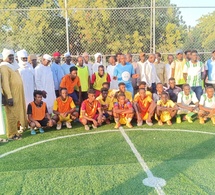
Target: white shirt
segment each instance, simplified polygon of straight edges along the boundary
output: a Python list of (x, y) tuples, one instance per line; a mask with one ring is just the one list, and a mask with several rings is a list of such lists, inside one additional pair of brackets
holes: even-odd
[(166, 76), (165, 80), (166, 78), (166, 83), (168, 83), (168, 82), (171, 77), (171, 65), (170, 64), (166, 64), (165, 66), (166, 72)]
[(50, 66), (44, 66), (43, 64), (39, 64), (35, 69), (35, 77), (36, 89), (39, 90), (43, 91), (43, 90), (47, 92), (46, 98), (43, 98), (43, 101), (46, 102), (48, 111), (50, 113), (52, 113), (54, 102), (56, 98), (55, 92), (54, 81), (52, 71)]
[(28, 104), (32, 102), (34, 100), (34, 96), (33, 95), (35, 87), (34, 70), (31, 65), (32, 64), (28, 64), (25, 66), (23, 66), (18, 69), (19, 72), (23, 82), (24, 93), (25, 97), (26, 107), (26, 111), (27, 109)]
[(194, 65), (190, 60), (189, 62), (185, 62), (187, 63), (185, 64), (183, 69), (183, 73), (187, 73), (187, 82), (191, 87), (200, 86), (202, 85), (201, 74), (202, 73), (204, 72), (204, 66), (202, 62), (198, 61)]
[(145, 81), (146, 82), (148, 87), (151, 87), (152, 83), (156, 83), (160, 82), (160, 81), (157, 75), (155, 66), (152, 62), (151, 64), (148, 60), (144, 63), (143, 64), (139, 64), (140, 76), (141, 81)]
[(118, 87), (118, 81), (117, 80), (113, 80), (113, 78), (115, 66), (112, 65), (108, 65), (107, 69), (107, 73), (109, 74), (111, 78), (110, 87), (111, 91), (112, 89), (116, 89), (117, 91)]
[(203, 94), (200, 99), (200, 103), (199, 104), (207, 108), (215, 108), (215, 94), (210, 100), (207, 95), (208, 94)]
[(184, 105), (189, 106), (191, 103), (192, 101), (195, 105), (198, 101), (198, 100), (196, 96), (195, 92), (191, 91), (189, 95), (185, 95), (184, 92), (184, 91), (182, 91), (178, 93), (177, 103), (180, 103)]

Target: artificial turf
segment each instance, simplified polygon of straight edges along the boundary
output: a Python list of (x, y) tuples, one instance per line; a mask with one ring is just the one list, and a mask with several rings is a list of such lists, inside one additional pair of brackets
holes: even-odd
[[(0, 194), (112, 194), (156, 194), (155, 189), (142, 185), (142, 180), (147, 177), (128, 145), (122, 136), (120, 132), (106, 132), (98, 134), (84, 135), (73, 137), (69, 137), (36, 145), (6, 156), (0, 159)], [(145, 130), (133, 131), (129, 131), (125, 128), (127, 134), (149, 167), (153, 174), (166, 180), (167, 184), (163, 189), (166, 194), (214, 194), (215, 152), (214, 153), (215, 135), (201, 134), (178, 131), (158, 131), (155, 129), (170, 129), (174, 130), (179, 129), (185, 129), (199, 131), (215, 132), (214, 127), (210, 121), (204, 125), (200, 125), (196, 120), (192, 125), (185, 122), (171, 126), (165, 125), (161, 127), (157, 125), (150, 127), (144, 125), (141, 127), (135, 127)], [(86, 133), (84, 129), (80, 124), (75, 123), (72, 130), (66, 129), (59, 131), (52, 129), (48, 130), (43, 134), (38, 134), (35, 136), (31, 136), (28, 130), (23, 135), (23, 139), (19, 141), (14, 141), (0, 145), (0, 154), (7, 152), (26, 145), (40, 141), (67, 135), (72, 135)], [(100, 127), (92, 132), (99, 132), (105, 130), (113, 129), (114, 123)], [(155, 130), (151, 131), (146, 130), (150, 128)]]

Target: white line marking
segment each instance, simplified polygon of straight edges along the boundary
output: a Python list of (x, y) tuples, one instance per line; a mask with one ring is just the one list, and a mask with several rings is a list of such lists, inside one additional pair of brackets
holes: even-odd
[(164, 131), (178, 132), (182, 132), (195, 133), (202, 134), (215, 135), (215, 133), (211, 132), (201, 131), (191, 130), (175, 129), (159, 129), (153, 128), (155, 129), (151, 128), (152, 129), (148, 128), (141, 128), (143, 129), (137, 128), (133, 128), (131, 129), (127, 129), (124, 131), (138, 131), (136, 130), (143, 131), (162, 131), (166, 132)]
[(144, 179), (143, 182), (146, 185), (152, 187), (154, 187), (157, 192), (159, 195), (163, 195), (165, 194), (163, 190), (162, 191), (162, 187), (166, 185), (166, 181), (164, 179), (155, 177), (140, 154), (137, 150), (136, 148), (126, 133), (122, 127), (121, 126), (120, 131), (126, 141), (130, 147), (132, 151), (136, 157), (143, 169), (146, 173), (148, 178)]
[[(104, 131), (89, 132), (77, 134), (62, 136), (45, 140), (33, 143), (16, 149), (2, 154), (1, 153), (0, 158), (2, 158), (9, 155), (22, 150), (33, 146), (48, 142), (66, 138), (79, 136), (92, 134), (96, 134), (110, 132), (119, 132), (119, 130), (102, 130)], [(199, 131), (186, 130), (178, 129), (149, 129), (145, 128), (141, 129), (136, 128), (138, 129), (133, 128), (135, 129), (127, 129), (124, 131), (165, 131), (180, 132), (197, 133), (202, 134), (215, 135), (215, 133), (211, 132)]]
[(34, 144), (30, 144), (16, 149), (9, 152), (7, 152), (3, 154), (0, 155), (0, 158), (2, 158), (9, 155), (17, 152), (30, 147), (44, 143), (57, 140), (60, 139), (62, 139), (72, 137), (80, 136), (85, 135), (96, 134), (110, 132), (119, 132), (119, 130), (105, 130), (103, 131), (98, 131), (92, 132), (82, 133), (69, 135), (57, 137), (41, 141), (33, 143)]

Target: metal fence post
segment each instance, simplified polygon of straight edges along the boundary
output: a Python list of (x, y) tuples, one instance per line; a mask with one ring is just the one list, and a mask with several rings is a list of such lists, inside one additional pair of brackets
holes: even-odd
[(67, 0), (65, 0), (65, 14), (66, 28), (66, 33), (67, 47), (67, 51), (68, 53), (70, 49), (69, 46), (69, 35), (68, 22), (68, 13)]
[(156, 18), (155, 12), (155, 8), (156, 4), (155, 0), (153, 0), (153, 52), (154, 54), (156, 49), (155, 44), (156, 44), (156, 40), (155, 37), (156, 39), (155, 35), (156, 31), (155, 33), (156, 28), (155, 30), (156, 24), (156, 20), (155, 16)]

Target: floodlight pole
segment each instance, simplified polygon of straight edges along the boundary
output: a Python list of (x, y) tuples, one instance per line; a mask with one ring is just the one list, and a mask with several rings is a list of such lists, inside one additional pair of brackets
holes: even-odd
[(152, 10), (153, 6), (153, 0), (151, 0), (150, 11), (150, 47), (149, 52), (152, 53), (152, 48), (153, 48), (152, 43), (153, 41), (152, 42), (153, 37), (152, 33), (153, 35), (153, 8)]
[(153, 0), (153, 52), (154, 54), (156, 50), (155, 43), (156, 45), (155, 33), (156, 21), (156, 17), (155, 19), (156, 15), (155, 12), (156, 8), (155, 10), (156, 2), (157, 1)]
[(67, 52), (69, 52), (69, 35), (68, 22), (68, 13), (67, 0), (63, 1), (65, 2), (65, 14), (66, 28), (66, 33), (67, 47)]

